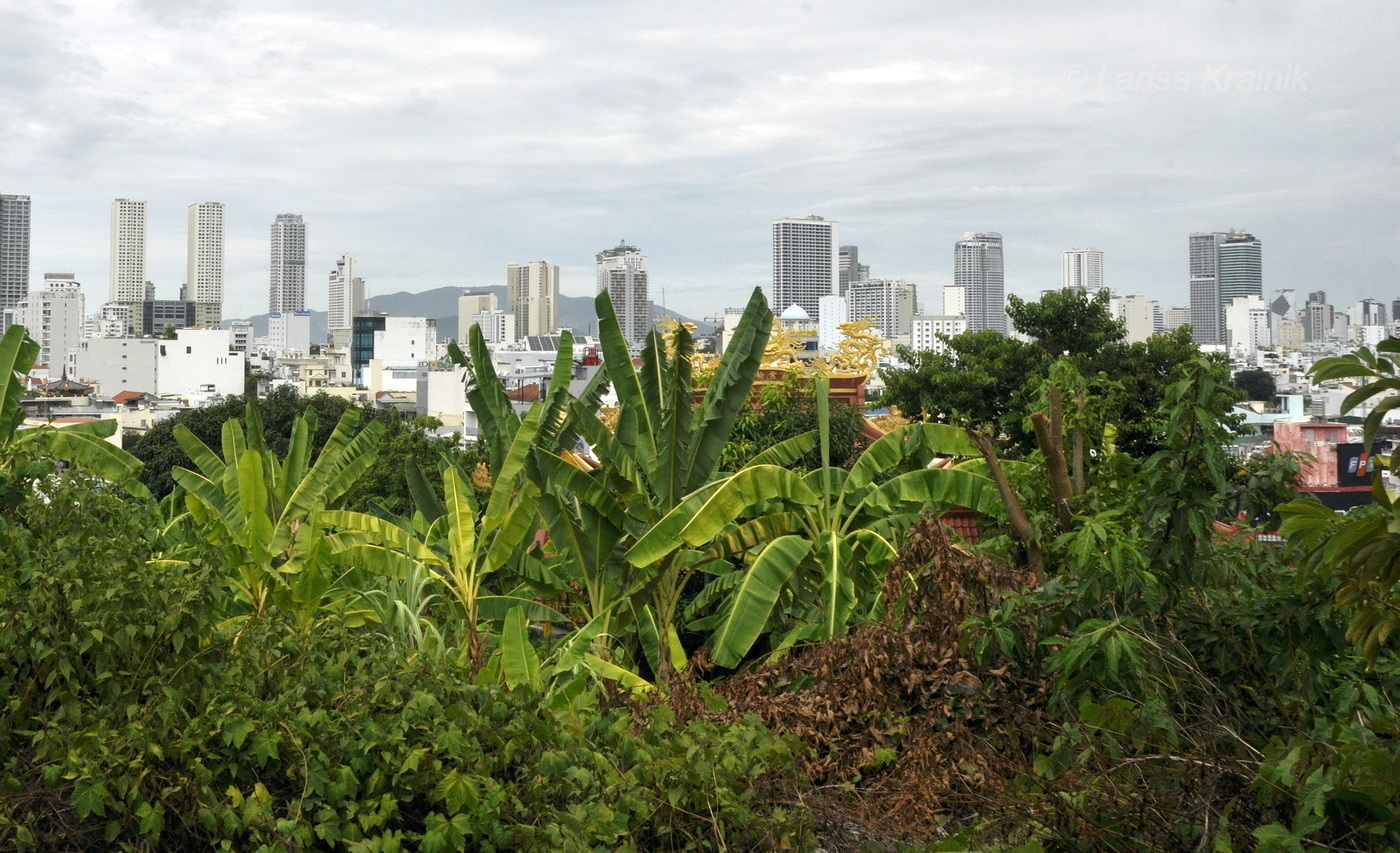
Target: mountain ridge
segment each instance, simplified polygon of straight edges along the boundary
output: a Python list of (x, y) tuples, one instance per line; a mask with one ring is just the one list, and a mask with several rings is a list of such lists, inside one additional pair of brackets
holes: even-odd
[[(418, 316), (436, 319), (439, 340), (458, 339), (457, 298), (464, 293), (494, 293), (500, 306), (505, 302), (505, 285), (485, 285), (473, 287), (445, 286), (415, 293), (404, 291), (373, 296), (367, 300), (367, 310), (392, 316)], [(562, 327), (573, 329), (576, 334), (596, 334), (597, 321), (593, 298), (561, 295), (559, 301), (559, 320)], [(311, 338), (314, 343), (327, 340), (328, 312), (311, 310)], [(653, 318), (668, 315), (675, 319), (696, 324), (698, 334), (713, 332), (712, 325), (685, 316), (654, 305)], [(224, 321), (225, 328), (236, 319), (252, 322), (255, 336), (267, 335), (268, 313), (244, 318), (232, 318)]]

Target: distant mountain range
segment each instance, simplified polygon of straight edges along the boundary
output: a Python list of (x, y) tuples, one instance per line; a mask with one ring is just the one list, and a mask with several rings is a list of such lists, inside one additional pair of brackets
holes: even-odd
[[(439, 340), (458, 339), (457, 299), (463, 292), (494, 293), (500, 306), (505, 304), (505, 286), (498, 285), (466, 288), (447, 286), (417, 293), (403, 292), (373, 296), (368, 300), (369, 310), (395, 316), (436, 318)], [(593, 297), (560, 296), (559, 311), (560, 325), (582, 334), (596, 334), (597, 324)], [(327, 340), (328, 316), (326, 312), (312, 310), (311, 315), (311, 338), (314, 343)], [(654, 317), (668, 315), (680, 321), (696, 323), (698, 335), (714, 332), (713, 324), (705, 323), (666, 309), (662, 306), (654, 306)], [(245, 318), (253, 324), (255, 336), (267, 335), (268, 313)], [(227, 327), (233, 320), (226, 320), (223, 324)]]

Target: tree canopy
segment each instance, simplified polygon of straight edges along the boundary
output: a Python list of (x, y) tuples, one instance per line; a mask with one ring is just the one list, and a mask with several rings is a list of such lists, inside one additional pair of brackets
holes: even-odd
[(1276, 383), (1274, 377), (1269, 371), (1259, 368), (1238, 371), (1234, 376), (1234, 387), (1243, 392), (1248, 400), (1268, 402), (1276, 395)]
[(971, 331), (945, 339), (946, 352), (916, 351), (902, 346), (897, 352), (909, 367), (887, 369), (881, 373), (888, 386), (886, 401), (910, 417), (993, 428), (1008, 437), (1013, 448), (1028, 454), (1035, 444), (1023, 420), (1055, 360), (1064, 355), (1095, 388), (1094, 400), (1105, 421), (1116, 425), (1118, 447), (1136, 455), (1148, 455), (1160, 446), (1163, 426), (1157, 412), (1176, 369), (1200, 354), (1187, 328), (1132, 344), (1124, 340), (1123, 323), (1110, 315), (1106, 294), (1090, 297), (1072, 290), (1052, 291), (1036, 303), (1009, 296), (1007, 312), (1016, 331), (1036, 339), (1029, 343), (988, 331)]

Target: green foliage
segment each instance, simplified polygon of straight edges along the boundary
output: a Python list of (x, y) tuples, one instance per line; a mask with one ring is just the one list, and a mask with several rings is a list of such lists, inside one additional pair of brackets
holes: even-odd
[(163, 533), (161, 560), (178, 565), (216, 565), (235, 596), (231, 616), (238, 621), (262, 614), (270, 604), (294, 612), (304, 628), (338, 590), (328, 547), (319, 521), (322, 510), (336, 504), (360, 476), (374, 464), (382, 425), (372, 424), (356, 434), (358, 411), (347, 409), (314, 459), (309, 442), (317, 421), (311, 413), (294, 420), (285, 460), (269, 451), (257, 404), (249, 401), (245, 416), (247, 434), (238, 420), (228, 420), (223, 427), (222, 454), (218, 454), (182, 427), (176, 427), (176, 437), (199, 470), (177, 468), (173, 474), (181, 489), (171, 507), (177, 513)]
[[(1400, 503), (1383, 489), (1380, 469), (1373, 476), (1373, 493), (1379, 509), (1344, 517), (1311, 501), (1293, 501), (1280, 509), (1284, 519), (1282, 532), (1307, 552), (1299, 567), (1306, 572), (1316, 572), (1337, 582), (1336, 604), (1353, 615), (1347, 638), (1361, 645), (1368, 660), (1374, 662), (1385, 644), (1400, 626)], [(1365, 347), (1352, 354), (1319, 360), (1310, 371), (1317, 382), (1340, 379), (1359, 379), (1365, 382), (1343, 401), (1343, 413), (1365, 403), (1372, 403), (1364, 423), (1363, 444), (1370, 448), (1386, 413), (1400, 406), (1400, 339), (1390, 338), (1380, 343), (1374, 352)], [(1400, 472), (1400, 454), (1392, 453), (1387, 463), (1391, 475)]]
[(1237, 420), (1231, 413), (1236, 396), (1228, 378), (1228, 367), (1222, 362), (1202, 355), (1184, 368), (1178, 379), (1167, 388), (1164, 403), (1166, 438), (1163, 448), (1145, 462), (1145, 502), (1143, 522), (1152, 543), (1151, 558), (1155, 568), (1171, 582), (1171, 595), (1179, 594), (1189, 586), (1206, 584), (1209, 561), (1204, 558), (1213, 539), (1213, 527), (1219, 508), (1229, 490), (1228, 479), (1230, 464), (1224, 449), (1232, 440)]
[[(891, 432), (869, 446), (847, 471), (827, 464), (809, 473), (772, 465), (749, 465), (708, 489), (695, 492), (658, 523), (628, 552), (627, 559), (639, 567), (681, 552), (722, 562), (710, 570), (716, 575), (688, 608), (692, 629), (714, 629), (707, 646), (716, 664), (735, 668), (763, 634), (773, 634), (773, 648), (841, 636), (852, 622), (870, 617), (898, 540), (927, 506), (967, 506), (995, 516), (1003, 510), (989, 478), (968, 469), (928, 469), (935, 457), (974, 455), (976, 451), (962, 429), (935, 424), (913, 424)], [(827, 386), (819, 379), (817, 396), (823, 463), (829, 454), (829, 432), (826, 427)], [(694, 618), (711, 606), (713, 614)]]
[[(760, 453), (788, 440), (814, 433), (819, 428), (816, 402), (811, 390), (800, 387), (796, 379), (763, 386), (759, 392), (758, 405), (741, 409), (719, 463), (720, 470), (736, 471)], [(831, 438), (831, 465), (838, 467), (849, 467), (864, 445), (863, 431), (865, 419), (859, 408), (844, 400), (833, 400), (829, 402), (828, 421)], [(811, 470), (821, 467), (819, 451), (814, 448), (808, 451), (792, 464), (796, 467)]]
[[(362, 429), (370, 423), (379, 423), (385, 434), (379, 450), (380, 463), (365, 474), (346, 496), (346, 507), (367, 512), (377, 508), (396, 514), (411, 512), (413, 503), (402, 475), (407, 460), (414, 460), (427, 474), (434, 487), (441, 487), (437, 464), (443, 453), (450, 454), (463, 469), (470, 470), (485, 457), (479, 449), (459, 450), (451, 440), (432, 438), (423, 424), (407, 421), (397, 413), (367, 406), (357, 407), (346, 399), (322, 393), (303, 397), (293, 388), (282, 385), (257, 401), (270, 453), (285, 457), (293, 421), (309, 412), (315, 415), (316, 427), (310, 436), (311, 452), (319, 452), (346, 411), (358, 410)], [(176, 427), (182, 427), (208, 446), (220, 443), (224, 422), (243, 419), (249, 397), (233, 396), (201, 408), (187, 410), (157, 423), (142, 435), (128, 442), (130, 452), (144, 464), (140, 479), (157, 498), (163, 498), (175, 490), (174, 469), (194, 464), (175, 438)]]
[(1282, 505), (1297, 498), (1301, 485), (1302, 468), (1307, 455), (1274, 445), (1263, 452), (1257, 452), (1249, 456), (1234, 472), (1230, 478), (1231, 487), (1235, 494), (1229, 505), (1230, 514), (1250, 525), (1268, 531), (1278, 531), (1282, 521), (1277, 509)]
[(1008, 295), (1006, 312), (1015, 330), (1034, 339), (1034, 344), (1050, 357), (1094, 355), (1109, 345), (1121, 341), (1125, 335), (1125, 324), (1109, 313), (1110, 292), (1106, 290), (1090, 295), (1082, 291), (1067, 288), (1046, 293), (1039, 302), (1027, 302), (1014, 295)]
[(1144, 457), (1161, 448), (1166, 431), (1157, 414), (1178, 368), (1199, 355), (1187, 328), (1132, 344), (1122, 340), (1122, 324), (1108, 314), (1105, 299), (1062, 291), (1046, 295), (1038, 304), (1009, 299), (1008, 311), (1018, 331), (1038, 338), (1030, 344), (992, 332), (968, 332), (947, 340), (947, 352), (898, 350), (908, 369), (887, 369), (881, 373), (888, 386), (886, 401), (910, 416), (948, 423), (969, 423), (980, 428), (990, 426), (1009, 437), (1013, 450), (1028, 456), (1036, 445), (1024, 422), (1056, 359), (1066, 355), (1079, 374), (1095, 383), (1095, 407), (1114, 428), (1113, 448)]
[(1261, 368), (1254, 368), (1235, 372), (1233, 381), (1235, 388), (1244, 393), (1246, 400), (1267, 402), (1273, 399), (1276, 394), (1276, 383), (1272, 373)]
[(676, 720), (664, 708), (651, 709), (639, 720), (582, 689), (569, 690), (570, 702), (549, 701), (524, 686), (511, 691), (473, 684), (462, 669), (402, 657), (376, 634), (324, 619), (307, 634), (276, 610), (249, 622), (237, 636), (218, 630), (220, 583), (213, 573), (146, 559), (158, 518), (147, 507), (69, 480), (54, 487), (52, 502), (29, 502), (0, 541), (0, 694), (0, 847), (7, 849), (182, 849), (513, 850), (582, 849), (682, 850), (799, 848), (811, 845), (800, 810), (772, 806), (766, 785), (791, 776), (796, 747), (753, 722), (724, 728)]
[(23, 326), (13, 325), (0, 338), (0, 514), (32, 496), (36, 485), (51, 478), (57, 470), (57, 463), (118, 485), (137, 497), (149, 497), (147, 490), (134, 480), (142, 464), (130, 454), (106, 441), (118, 429), (115, 421), (103, 420), (77, 424), (59, 429), (49, 426), (20, 430), (25, 416), (20, 404), (24, 389), (18, 378), (30, 370), (40, 351), (39, 345), (31, 339)]
[(899, 357), (911, 367), (904, 369), (885, 369), (881, 374), (887, 385), (886, 402), (912, 418), (920, 416), (942, 423), (970, 422), (977, 425), (992, 425), (1008, 433), (1015, 443), (1028, 448), (1031, 439), (1020, 421), (1029, 407), (1031, 391), (1027, 386), (1031, 377), (1042, 375), (1049, 362), (1042, 349), (992, 331), (965, 332), (949, 339), (946, 351), (898, 349)]

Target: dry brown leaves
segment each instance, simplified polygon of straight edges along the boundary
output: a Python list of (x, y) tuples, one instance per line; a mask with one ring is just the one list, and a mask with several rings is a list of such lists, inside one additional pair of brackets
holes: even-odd
[(814, 785), (846, 803), (847, 816), (865, 824), (867, 841), (895, 826), (908, 835), (926, 835), (950, 819), (969, 816), (1006, 791), (1013, 778), (1025, 769), (1028, 758), (1017, 733), (1039, 726), (1045, 686), (1004, 670), (980, 671), (960, 648), (962, 622), (998, 605), (1007, 591), (1025, 588), (1031, 578), (953, 543), (941, 524), (924, 519), (911, 530), (906, 547), (890, 571), (885, 590), (885, 601), (904, 601), (881, 623), (862, 627), (848, 637), (795, 650), (788, 655), (713, 686), (729, 705), (722, 713), (709, 710), (693, 684), (680, 684), (672, 697), (678, 711), (717, 721), (737, 721), (753, 713), (775, 731), (795, 734), (811, 748), (802, 767)]

